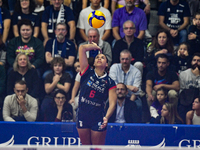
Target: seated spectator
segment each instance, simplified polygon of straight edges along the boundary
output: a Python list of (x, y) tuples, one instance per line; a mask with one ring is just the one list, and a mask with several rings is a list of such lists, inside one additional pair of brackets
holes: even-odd
[[(128, 20), (131, 20), (134, 24), (134, 28), (136, 29), (131, 29), (129, 30), (134, 30), (134, 37), (135, 37), (142, 40), (143, 39), (145, 34), (145, 30), (147, 29), (147, 19), (145, 14), (143, 10), (134, 6), (134, 0), (130, 1), (131, 0), (125, 0), (126, 6), (118, 9), (115, 11), (113, 15), (112, 26), (113, 35), (116, 40), (119, 40), (125, 36), (124, 29), (124, 22)], [(128, 30), (127, 28), (126, 30)]]
[(188, 33), (189, 31), (188, 37), (188, 41), (191, 47), (189, 54), (192, 56), (195, 54), (193, 53), (199, 52), (200, 42), (200, 12), (197, 12), (194, 16), (194, 21), (195, 25), (191, 25), (189, 28)]
[(186, 113), (191, 110), (192, 110), (192, 104), (194, 99), (199, 95), (199, 91), (200, 87), (199, 86), (200, 80), (199, 75), (200, 77), (200, 53), (195, 53), (193, 56), (191, 63), (191, 68), (190, 68), (186, 70), (181, 72), (179, 76), (180, 87), (179, 100), (178, 110), (179, 114), (185, 123), (186, 119)]
[(167, 90), (166, 90), (163, 88), (159, 88), (156, 92), (156, 99), (152, 104), (150, 107), (150, 111), (152, 119), (151, 120), (152, 123), (154, 120), (154, 123), (156, 119), (160, 118), (161, 114), (161, 110), (164, 103), (167, 102), (168, 102)]
[[(111, 116), (108, 121), (110, 123), (137, 123), (141, 122), (140, 118), (139, 117), (141, 116), (137, 110), (137, 106), (136, 106), (135, 102), (131, 101), (127, 96), (128, 92), (128, 90), (125, 84), (123, 83), (118, 83), (117, 86), (116, 91), (117, 97), (117, 101), (116, 108), (112, 115)], [(106, 111), (108, 110), (109, 106), (109, 102), (107, 102), (106, 107)]]
[(146, 64), (148, 71), (152, 70), (154, 67), (155, 69), (157, 57), (160, 55), (158, 54), (164, 54), (168, 55), (171, 63), (173, 59), (174, 52), (173, 41), (172, 43), (171, 37), (168, 31), (164, 30), (159, 30), (156, 34), (152, 42), (148, 45), (147, 50)]
[(14, 90), (15, 83), (16, 81), (21, 80), (26, 81), (26, 82), (28, 89), (28, 94), (35, 98), (38, 98), (40, 84), (40, 80), (36, 70), (32, 67), (28, 57), (25, 53), (22, 53), (18, 54), (13, 65), (13, 70), (8, 74), (7, 83), (7, 94), (10, 95), (14, 93), (13, 88)]
[(180, 43), (188, 41), (187, 40), (187, 29), (186, 29), (189, 24), (189, 17), (191, 16), (189, 7), (187, 2), (183, 0), (167, 0), (167, 1), (162, 3), (159, 8), (158, 12), (159, 20), (159, 24), (161, 27), (162, 28), (170, 32), (170, 33), (173, 38), (173, 42), (175, 45), (179, 45)]
[[(93, 42), (97, 44), (101, 49), (103, 54), (107, 57), (108, 61), (108, 65), (110, 66), (112, 61), (112, 54), (111, 47), (109, 43), (100, 39), (99, 31), (98, 30), (94, 28), (90, 28), (88, 31), (87, 35), (88, 39), (88, 41), (82, 43), (79, 45), (90, 44)], [(91, 57), (95, 58), (100, 52), (100, 51), (93, 50), (91, 51), (86, 52), (87, 58)]]
[(192, 108), (193, 110), (187, 112), (186, 117), (186, 124), (200, 125), (200, 99), (199, 95), (196, 99), (195, 97), (194, 103), (193, 101)]
[(130, 20), (126, 21), (125, 21), (123, 25), (123, 33), (126, 35), (123, 38), (117, 41), (116, 41), (115, 45), (113, 49), (113, 63), (119, 63), (120, 61), (120, 52), (126, 49), (129, 50), (132, 55), (133, 59), (131, 63), (132, 64), (136, 67), (143, 73), (143, 64), (142, 64), (144, 56), (144, 48), (143, 41), (135, 37), (134, 36), (135, 31), (136, 33), (136, 28), (134, 23)]
[(65, 63), (62, 57), (56, 57), (51, 61), (51, 65), (53, 72), (48, 74), (45, 78), (45, 90), (46, 94), (47, 94), (42, 102), (41, 107), (41, 119), (44, 120), (43, 118), (44, 112), (45, 112), (48, 105), (52, 102), (53, 98), (55, 92), (60, 89), (61, 90), (65, 91), (66, 94), (67, 92), (67, 96), (69, 96), (68, 93), (69, 90), (71, 85), (71, 78), (69, 74), (64, 72), (65, 68)]
[(178, 103), (178, 94), (179, 88), (180, 90), (178, 77), (176, 73), (177, 72), (172, 71), (168, 69), (169, 63), (170, 65), (167, 55), (163, 54), (161, 54), (158, 56), (157, 63), (157, 68), (154, 70), (150, 72), (146, 75), (146, 85), (147, 101), (149, 105), (149, 106), (155, 101), (156, 91), (160, 88), (166, 88), (164, 89), (168, 90), (168, 94), (169, 102), (174, 103), (176, 106)]
[(41, 41), (38, 39), (32, 36), (32, 26), (31, 21), (24, 19), (22, 19), (19, 25), (20, 29), (20, 36), (18, 37), (16, 37), (11, 40), (10, 41), (8, 45), (7, 52), (7, 60), (10, 67), (12, 67), (16, 57), (18, 53), (25, 53), (29, 58), (32, 67), (38, 69), (43, 64), (44, 60), (44, 48)]
[(18, 26), (18, 22), (23, 19), (27, 19), (31, 21), (33, 28), (33, 36), (37, 38), (39, 34), (40, 28), (40, 20), (38, 15), (36, 14), (38, 13), (34, 13), (34, 11), (36, 7), (35, 0), (18, 0), (15, 6), (15, 8), (12, 18), (12, 23), (14, 36), (17, 37), (20, 35), (19, 32)]
[(36, 120), (38, 109), (38, 103), (36, 99), (27, 94), (28, 90), (28, 88), (26, 82), (22, 80), (20, 80), (15, 83), (15, 85), (14, 90), (15, 94), (9, 95), (5, 98), (3, 108), (3, 117), (4, 121), (24, 121), (33, 122)]
[(57, 23), (64, 23), (68, 25), (69, 27), (69, 40), (71, 40), (74, 42), (75, 35), (76, 29), (73, 12), (72, 11), (69, 7), (62, 4), (63, 2), (63, 0), (57, 0), (59, 1), (53, 0), (51, 0), (52, 5), (46, 7), (44, 12), (43, 13), (42, 18), (41, 29), (44, 39), (44, 46), (45, 46), (47, 41), (52, 38), (54, 39), (55, 37), (55, 33), (54, 33), (56, 26)]
[(162, 116), (160, 120), (160, 123), (163, 124), (183, 124), (183, 122), (179, 115), (178, 114), (177, 110), (176, 105), (172, 104), (174, 103), (168, 103), (168, 102), (164, 104), (161, 111), (161, 116)]
[(77, 25), (77, 28), (79, 28), (80, 35), (81, 37), (84, 41), (88, 41), (89, 40), (86, 34), (87, 34), (89, 29), (92, 28), (88, 23), (88, 15), (92, 12), (96, 10), (98, 10), (102, 12), (105, 16), (106, 17), (106, 21), (104, 25), (100, 28), (98, 28), (99, 33), (100, 37), (100, 39), (104, 41), (108, 39), (110, 35), (111, 31), (111, 15), (108, 9), (105, 8), (100, 5), (101, 0), (90, 0), (91, 4), (91, 5), (81, 11), (79, 17)]
[(72, 107), (68, 102), (67, 96), (65, 92), (66, 91), (61, 90), (57, 90), (53, 98), (55, 99), (48, 105), (44, 115), (44, 121), (49, 122), (67, 122), (72, 121), (73, 117), (73, 114)]
[(1, 11), (0, 16), (1, 16), (0, 19), (0, 34), (2, 35), (2, 39), (3, 43), (6, 43), (10, 28), (11, 21), (11, 17), (9, 11), (5, 8), (1, 7), (3, 6), (3, 0), (0, 0), (0, 13)]
[(50, 70), (48, 70), (50, 67), (48, 64), (50, 64), (54, 57), (62, 57), (64, 60), (65, 64), (67, 68), (66, 72), (70, 73), (71, 77), (73, 77), (73, 72), (72, 74), (71, 68), (73, 65), (75, 59), (76, 53), (76, 51), (75, 46), (73, 42), (69, 40), (65, 37), (67, 33), (67, 27), (65, 23), (59, 23), (56, 25), (56, 29), (55, 32), (56, 38), (52, 39), (50, 39), (47, 43), (45, 47), (45, 57), (47, 65), (47, 70), (44, 74), (43, 77), (44, 79), (48, 73), (52, 71)]
[(0, 33), (0, 65), (1, 65), (5, 66), (6, 62), (6, 53), (7, 49), (5, 44), (4, 44), (2, 40), (2, 36)]
[(176, 72), (180, 74), (183, 71), (188, 70), (186, 69), (190, 68), (191, 57), (189, 55), (189, 46), (185, 41), (183, 44), (182, 42), (179, 46), (177, 54), (174, 58), (174, 64), (176, 68)]
[(110, 69), (109, 76), (114, 80), (116, 84), (120, 83), (124, 83), (127, 86), (128, 90), (128, 97), (130, 97), (130, 100), (135, 101), (136, 104), (139, 112), (142, 113), (142, 102), (140, 98), (141, 88), (142, 77), (141, 73), (135, 66), (131, 65), (132, 56), (130, 52), (131, 51), (125, 50), (120, 53), (120, 63), (113, 64)]

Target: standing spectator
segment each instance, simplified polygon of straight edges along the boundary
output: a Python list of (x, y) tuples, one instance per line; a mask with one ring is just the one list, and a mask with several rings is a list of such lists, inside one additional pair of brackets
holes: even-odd
[(21, 53), (19, 54), (18, 54), (13, 65), (13, 70), (8, 74), (7, 83), (7, 94), (9, 95), (14, 93), (13, 88), (14, 90), (15, 83), (16, 81), (21, 80), (26, 81), (26, 82), (28, 89), (28, 94), (35, 98), (39, 98), (39, 92), (40, 82), (39, 77), (36, 70), (32, 67), (28, 57), (25, 53)]
[(87, 34), (89, 29), (92, 28), (88, 23), (88, 15), (92, 12), (96, 10), (102, 11), (106, 18), (106, 21), (104, 25), (100, 28), (98, 28), (100, 36), (100, 40), (101, 38), (103, 41), (107, 40), (110, 35), (111, 31), (111, 16), (110, 11), (100, 5), (101, 0), (90, 0), (91, 2), (91, 6), (89, 6), (81, 11), (79, 17), (77, 25), (77, 28), (79, 28), (80, 35), (81, 37), (84, 41), (88, 41), (88, 38), (86, 34)]
[(61, 90), (57, 90), (54, 95), (54, 100), (48, 105), (44, 115), (44, 121), (49, 122), (67, 122), (72, 121), (73, 117), (73, 114), (72, 107), (68, 102), (69, 99), (68, 99), (66, 94), (65, 91)]
[[(101, 49), (103, 54), (107, 57), (108, 61), (109, 68), (111, 66), (112, 58), (112, 53), (110, 44), (108, 42), (104, 41), (101, 38), (100, 40), (100, 35), (98, 29), (92, 28), (91, 27), (88, 31), (87, 35), (88, 39), (88, 41), (82, 43), (79, 45), (90, 44), (93, 42), (97, 44)], [(101, 52), (93, 50), (91, 51), (86, 52), (87, 58), (93, 57), (94, 58)]]
[(123, 27), (123, 31), (125, 35), (123, 38), (117, 41), (116, 41), (115, 45), (113, 49), (113, 63), (119, 63), (120, 61), (120, 52), (126, 49), (129, 50), (132, 55), (133, 58), (131, 64), (135, 64), (133, 65), (138, 68), (141, 72), (142, 74), (143, 72), (143, 64), (142, 64), (144, 56), (144, 46), (142, 40), (138, 39), (139, 38), (134, 37), (134, 33), (136, 32), (136, 28), (134, 23), (130, 20), (128, 20), (124, 22)]
[(114, 38), (117, 40), (118, 40), (124, 37), (125, 33), (124, 35), (123, 29), (123, 25), (125, 21), (130, 20), (135, 24), (135, 31), (134, 36), (138, 38), (139, 39), (143, 39), (145, 34), (145, 30), (147, 29), (147, 21), (146, 16), (143, 10), (134, 6), (134, 4), (135, 0), (125, 0), (126, 6), (118, 9), (114, 12), (112, 23), (113, 33)]
[(73, 41), (74, 41), (76, 29), (75, 25), (74, 16), (72, 11), (69, 7), (65, 6), (62, 4), (63, 0), (51, 0), (52, 3), (53, 4), (45, 8), (45, 11), (43, 12), (42, 21), (42, 28), (41, 28), (44, 39), (44, 45), (46, 45), (46, 42), (51, 38), (55, 38), (55, 34), (54, 31), (57, 23), (61, 23), (59, 22), (66, 23), (69, 27), (69, 39)]
[(186, 117), (186, 124), (200, 125), (200, 99), (199, 95), (196, 99), (195, 97), (194, 103), (193, 101), (192, 108), (193, 110), (187, 112)]
[(2, 39), (3, 43), (6, 43), (7, 38), (9, 33), (11, 21), (11, 17), (9, 11), (5, 8), (2, 7), (3, 3), (3, 2), (4, 1), (0, 0), (0, 34), (2, 35)]
[(28, 90), (27, 86), (25, 81), (21, 80), (15, 83), (15, 89), (14, 87), (15, 94), (9, 95), (5, 98), (4, 102), (3, 111), (3, 115), (4, 121), (26, 121), (33, 122), (36, 120), (38, 108), (38, 103), (36, 99), (27, 94)]
[[(140, 116), (136, 106), (135, 102), (134, 102), (129, 99), (131, 97), (127, 97), (128, 91), (128, 90), (125, 84), (123, 83), (119, 83), (116, 85), (116, 89), (117, 99), (116, 108), (115, 110), (109, 119), (108, 122), (113, 123), (139, 123), (140, 118), (139, 118)], [(109, 103), (107, 103), (106, 106), (106, 110), (108, 109), (109, 105)]]
[(168, 30), (173, 38), (173, 41), (175, 45), (178, 44), (178, 45), (183, 42), (186, 42), (187, 40), (187, 29), (186, 29), (189, 23), (190, 11), (189, 7), (187, 2), (182, 0), (167, 0), (167, 1), (162, 3), (159, 8), (158, 12), (159, 20), (159, 24), (163, 29)]
[(31, 21), (29, 20), (24, 19), (20, 21), (20, 36), (14, 38), (9, 42), (7, 52), (7, 60), (10, 67), (12, 67), (16, 57), (18, 53), (24, 53), (28, 56), (31, 63), (32, 67), (37, 69), (43, 64), (44, 60), (44, 48), (41, 41), (38, 39), (32, 36), (32, 30), (33, 32)]
[(164, 88), (169, 91), (168, 92), (169, 101), (177, 105), (178, 103), (178, 94), (179, 88), (180, 90), (178, 77), (176, 73), (177, 72), (172, 71), (168, 69), (169, 63), (170, 65), (167, 55), (163, 54), (161, 54), (158, 56), (157, 63), (157, 69), (154, 70), (148, 73), (146, 77), (146, 86), (147, 100), (150, 106), (151, 104), (151, 103), (155, 101), (155, 92), (160, 88)]
[[(75, 44), (71, 41), (69, 40), (65, 37), (67, 33), (67, 27), (65, 23), (58, 23), (56, 26), (55, 35), (57, 36), (53, 39), (50, 39), (47, 43), (45, 47), (45, 55), (46, 63), (49, 64), (50, 64), (54, 57), (61, 57), (64, 59), (66, 67), (67, 67), (67, 70), (70, 74), (72, 78), (73, 76), (73, 74), (71, 68), (73, 65), (75, 59), (76, 53)], [(50, 71), (49, 70), (44, 73), (43, 78), (45, 78), (48, 73), (52, 71)], [(48, 68), (50, 67), (48, 66), (47, 66)]]
[(39, 34), (40, 26), (40, 21), (39, 16), (35, 13), (34, 12), (36, 5), (34, 0), (18, 0), (16, 4), (14, 13), (12, 17), (12, 23), (14, 36), (17, 37), (20, 35), (19, 32), (18, 26), (18, 22), (23, 19), (26, 19), (30, 20), (33, 27), (33, 36), (37, 38)]

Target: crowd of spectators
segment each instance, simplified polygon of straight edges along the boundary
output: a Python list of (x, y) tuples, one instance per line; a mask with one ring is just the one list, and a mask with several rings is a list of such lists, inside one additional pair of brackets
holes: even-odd
[[(108, 62), (107, 70), (110, 77), (114, 80), (116, 85), (117, 102), (116, 109), (108, 122), (127, 123), (140, 123), (181, 124), (185, 123), (190, 124), (200, 124), (200, 98), (199, 96), (200, 80), (200, 16), (199, 7), (194, 7), (200, 4), (189, 0), (158, 0), (159, 7), (157, 8), (160, 28), (157, 32), (155, 36), (149, 36), (148, 27), (151, 9), (151, 0), (84, 0), (80, 1), (60, 0), (10, 0), (8, 1), (0, 0), (0, 107), (1, 111), (0, 116), (0, 120), (9, 121), (76, 121), (76, 113), (78, 105), (78, 99), (81, 77), (79, 73), (80, 69), (78, 49), (80, 45), (82, 45), (94, 42), (101, 48), (103, 54), (107, 57)], [(107, 19), (103, 27), (96, 29), (91, 27), (88, 23), (88, 15), (95, 10), (101, 10)], [(87, 53), (89, 64), (92, 69), (94, 58), (101, 52), (93, 50)], [(144, 119), (144, 112), (149, 112), (150, 116)], [(146, 38), (151, 39), (149, 44), (145, 44)], [(107, 102), (105, 110), (110, 106)]]

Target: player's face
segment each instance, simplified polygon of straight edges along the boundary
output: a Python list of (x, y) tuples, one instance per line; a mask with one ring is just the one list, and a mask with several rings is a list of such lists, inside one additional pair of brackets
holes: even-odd
[(124, 24), (123, 33), (124, 31), (125, 36), (130, 37), (135, 35), (133, 34), (137, 31), (136, 30), (134, 26), (131, 22), (128, 22)]
[(63, 106), (63, 104), (64, 104), (66, 100), (65, 95), (64, 95), (60, 93), (56, 94), (56, 97), (54, 99), (57, 106)]
[(200, 15), (196, 15), (195, 18), (195, 22), (197, 26), (200, 26)]
[(166, 70), (169, 65), (169, 63), (166, 58), (158, 58), (157, 63), (158, 71), (162, 72)]
[(120, 100), (124, 100), (122, 99), (126, 98), (127, 92), (123, 84), (117, 84), (116, 88), (117, 86), (116, 90), (117, 98)]
[(157, 95), (155, 96), (157, 96), (157, 100), (160, 102), (164, 102), (166, 98), (166, 97), (165, 93), (161, 90), (159, 91), (157, 91)]
[(55, 74), (61, 74), (63, 70), (63, 65), (59, 63), (55, 64), (54, 63), (53, 69)]
[(21, 67), (27, 67), (28, 62), (27, 61), (27, 57), (25, 55), (21, 55), (20, 57), (19, 55), (18, 62), (18, 66)]
[(130, 54), (126, 53), (121, 53), (120, 56), (120, 63), (122, 64), (122, 68), (127, 67), (129, 67), (131, 62), (131, 59)]
[(106, 56), (103, 54), (99, 54), (95, 57), (94, 66), (97, 67), (102, 67), (106, 68), (108, 65)]
[(125, 0), (126, 6), (127, 7), (133, 7), (135, 2), (135, 0)]
[(157, 41), (158, 39), (158, 43), (161, 47), (165, 46), (166, 42), (167, 44), (167, 36), (165, 32), (162, 32), (158, 34), (158, 38)]
[(94, 7), (96, 7), (100, 6), (100, 4), (101, 0), (89, 0), (91, 1), (91, 5)]
[(74, 65), (75, 70), (76, 72), (80, 72), (80, 63), (78, 62), (77, 61)]
[(200, 57), (196, 56), (194, 56), (191, 63), (192, 67), (193, 70), (197, 68), (197, 67), (200, 68)]
[(94, 42), (95, 43), (98, 45), (99, 40), (99, 36), (97, 32), (94, 30), (90, 30), (88, 34), (88, 39), (90, 43)]
[(196, 98), (193, 103), (192, 105), (192, 109), (196, 110), (199, 109), (200, 109), (200, 103), (198, 98)]
[(20, 0), (20, 4), (22, 9), (28, 9), (30, 4), (30, 0)]
[(164, 104), (161, 111), (161, 116), (164, 117), (168, 117), (169, 113), (169, 112), (166, 106)]
[(63, 25), (58, 25), (55, 31), (56, 36), (59, 41), (63, 41), (64, 40), (67, 33), (66, 27)]
[(59, 10), (61, 6), (61, 5), (63, 2), (63, 0), (51, 0), (53, 6), (55, 10)]
[(14, 90), (15, 94), (19, 97), (20, 96), (26, 97), (25, 96), (28, 90), (25, 84), (23, 85), (17, 83), (18, 84), (15, 84)]
[(184, 55), (185, 52), (189, 50), (188, 49), (186, 45), (184, 44), (180, 45), (178, 52), (179, 50), (180, 54), (180, 55)]
[(27, 40), (31, 38), (32, 32), (32, 28), (30, 26), (26, 25), (22, 25), (20, 29), (20, 33), (22, 38), (25, 40)]

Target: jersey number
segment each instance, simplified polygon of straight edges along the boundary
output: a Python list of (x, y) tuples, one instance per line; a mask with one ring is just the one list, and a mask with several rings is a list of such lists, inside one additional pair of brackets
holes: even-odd
[(92, 90), (91, 91), (89, 97), (92, 98), (95, 96), (96, 91)]

